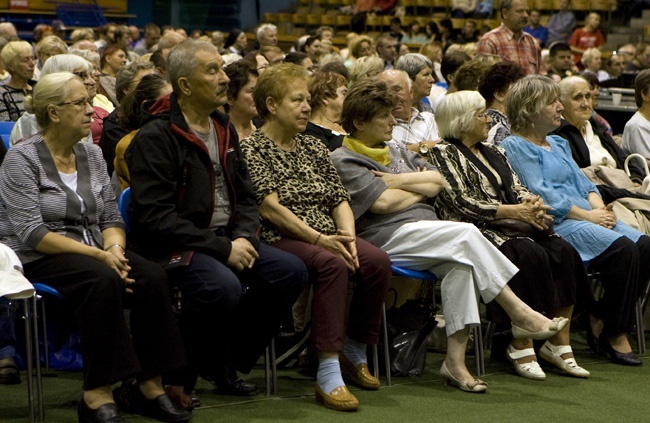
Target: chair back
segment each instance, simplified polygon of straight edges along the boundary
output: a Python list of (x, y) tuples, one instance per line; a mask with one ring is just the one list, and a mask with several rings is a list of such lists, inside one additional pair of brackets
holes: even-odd
[(8, 150), (10, 146), (10, 135), (12, 131), (15, 124), (15, 122), (11, 121), (6, 122), (2, 121), (4, 122), (0, 122), (0, 136), (2, 139), (7, 149)]
[(128, 212), (129, 205), (131, 200), (130, 187), (127, 187), (120, 195), (118, 201), (118, 209), (121, 214), (126, 227), (126, 233), (130, 232), (131, 228), (131, 224)]

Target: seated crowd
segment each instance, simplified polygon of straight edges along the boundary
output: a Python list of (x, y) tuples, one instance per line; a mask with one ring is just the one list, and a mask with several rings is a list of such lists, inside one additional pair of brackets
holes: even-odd
[[(83, 394), (78, 407), (79, 422), (121, 422), (120, 410), (139, 413), (167, 422), (189, 421), (200, 400), (195, 390), (199, 376), (214, 383), (217, 394), (255, 396), (260, 388), (237, 375), (249, 373), (279, 329), (291, 331), (300, 310), (308, 310), (311, 330), (309, 348), (316, 364), (315, 400), (334, 410), (356, 410), (360, 403), (345, 383), (376, 391), (381, 381), (369, 371), (367, 349), (378, 343), (384, 302), (389, 286), (392, 265), (433, 273), (439, 278), (448, 347), (439, 374), (449, 384), (467, 392), (486, 393), (488, 384), (469, 373), (464, 360), (470, 329), (480, 325), (479, 301), (507, 342), (493, 345), (493, 354), (509, 361), (518, 376), (539, 381), (547, 378), (537, 357), (576, 378), (590, 377), (573, 353), (569, 332), (572, 319), (581, 316), (590, 349), (620, 365), (641, 365), (627, 338), (634, 328), (636, 305), (650, 280), (650, 271), (641, 264), (650, 260), (650, 223), (616, 214), (650, 209), (650, 197), (641, 192), (642, 168), (634, 165), (624, 188), (601, 177), (602, 168), (621, 170), (630, 151), (650, 159), (650, 45), (625, 46), (603, 60), (599, 15), (591, 13), (579, 29), (567, 0), (562, 0), (546, 32), (525, 0), (501, 0), (501, 27), (480, 31), (471, 19), (458, 34), (449, 20), (401, 29), (399, 19), (392, 19), (390, 32), (375, 37), (349, 32), (344, 50), (333, 45), (335, 30), (326, 26), (298, 39), (289, 52), (279, 49), (277, 27), (260, 24), (252, 46), (243, 30), (205, 34), (148, 24), (141, 39), (138, 29), (109, 23), (98, 30), (76, 28), (67, 44), (50, 26), (37, 26), (34, 45), (18, 39), (12, 24), (0, 23), (0, 121), (15, 121), (8, 149), (0, 142), (0, 241), (15, 250), (28, 279), (54, 286), (71, 303), (83, 343)], [(635, 100), (639, 109), (620, 135), (595, 111), (600, 86), (622, 86), (624, 71), (635, 72)], [(16, 341), (7, 303), (0, 302), (0, 383), (18, 383), (20, 379), (14, 360)], [(454, 16), (485, 16), (485, 2), (458, 1)], [(117, 196), (130, 187), (129, 227), (117, 209)], [(596, 299), (586, 271), (598, 271), (605, 292)], [(180, 312), (173, 316), (171, 290), (179, 292)], [(131, 309), (127, 323), (122, 308)], [(537, 350), (532, 340), (545, 340)]]

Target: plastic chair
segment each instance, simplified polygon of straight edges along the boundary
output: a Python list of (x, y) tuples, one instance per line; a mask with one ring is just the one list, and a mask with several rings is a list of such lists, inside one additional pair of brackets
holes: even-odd
[(15, 122), (11, 121), (2, 121), (4, 122), (0, 122), (0, 134), (7, 150), (10, 148), (10, 135), (12, 131), (15, 124)]
[[(435, 288), (435, 284), (438, 279), (436, 275), (428, 271), (421, 271), (403, 268), (395, 265), (391, 266), (394, 276), (398, 276), (422, 280), (423, 284), (431, 284), (433, 288)], [(483, 339), (480, 325), (473, 329), (477, 375), (481, 376), (485, 374), (484, 356), (483, 347)], [(387, 339), (387, 330), (385, 317), (384, 313), (384, 339)], [(432, 290), (432, 297), (434, 308), (436, 304), (436, 300), (435, 289)], [(387, 370), (387, 374), (391, 373)], [(391, 383), (389, 377), (389, 385)]]
[(131, 230), (131, 223), (130, 218), (128, 214), (128, 208), (130, 204), (131, 198), (130, 187), (128, 187), (122, 191), (119, 197), (118, 202), (118, 209), (121, 215), (126, 227), (126, 231), (128, 234)]

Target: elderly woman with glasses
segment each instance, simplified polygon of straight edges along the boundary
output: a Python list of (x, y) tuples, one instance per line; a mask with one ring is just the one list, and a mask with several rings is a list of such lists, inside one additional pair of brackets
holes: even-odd
[[(26, 107), (33, 113), (42, 132), (10, 149), (0, 170), (0, 238), (17, 253), (23, 265), (26, 277), (50, 285), (67, 297), (79, 325), (84, 359), (83, 396), (78, 408), (79, 422), (122, 422), (111, 391), (113, 383), (133, 377), (138, 381), (133, 385), (125, 385), (119, 398), (129, 411), (142, 413), (163, 421), (188, 421), (192, 414), (170, 403), (161, 383), (161, 375), (182, 366), (185, 360), (181, 339), (172, 313), (166, 285), (166, 274), (162, 268), (127, 250), (125, 232), (100, 149), (92, 143), (78, 143), (89, 134), (93, 111), (84, 82), (74, 74), (65, 72), (45, 75), (39, 81), (32, 97), (25, 97)], [(131, 306), (130, 325), (125, 321), (124, 305)]]
[[(581, 294), (588, 293), (588, 281), (579, 254), (558, 235), (544, 233), (553, 219), (547, 213), (548, 208), (539, 197), (529, 192), (519, 181), (500, 148), (486, 142), (489, 118), (486, 111), (484, 98), (476, 91), (461, 91), (444, 96), (436, 111), (436, 119), (443, 142), (429, 151), (429, 161), (436, 166), (444, 179), (444, 189), (436, 198), (435, 207), (441, 218), (471, 223), (478, 227), (484, 236), (521, 270), (508, 283), (516, 295), (535, 310), (571, 319), (573, 307), (576, 302), (576, 287), (582, 288)], [(569, 324), (562, 331), (547, 340), (539, 351), (540, 356), (569, 375), (585, 378), (591, 374), (576, 363), (569, 341)], [(547, 377), (537, 362), (535, 352), (529, 339), (514, 339), (507, 349), (506, 356), (520, 376), (535, 380), (542, 380)], [(490, 320), (503, 324), (508, 321), (501, 308), (490, 304), (488, 308)], [(512, 223), (531, 229), (530, 233), (512, 233), (507, 225)]]
[[(70, 54), (59, 54), (48, 59), (41, 72), (41, 76), (58, 72), (70, 72), (80, 77), (83, 81), (88, 93), (88, 95), (92, 100), (97, 92), (97, 85), (93, 75), (93, 66), (86, 60), (78, 56)], [(12, 130), (10, 138), (10, 144), (14, 145), (23, 139), (31, 136), (40, 131), (35, 115), (26, 111), (17, 122)], [(96, 138), (97, 144), (101, 136), (103, 125), (103, 118), (109, 114), (102, 109), (93, 107), (94, 112), (91, 125), (91, 131), (81, 142), (93, 142)]]

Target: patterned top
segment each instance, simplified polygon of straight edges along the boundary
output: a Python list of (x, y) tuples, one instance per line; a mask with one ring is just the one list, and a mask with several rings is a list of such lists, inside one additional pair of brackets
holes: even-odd
[(483, 36), (479, 41), (477, 45), (477, 55), (498, 55), (505, 59), (518, 64), (525, 70), (527, 74), (535, 74), (539, 73), (541, 62), (541, 49), (536, 40), (529, 34), (522, 31), (520, 36), (516, 38), (515, 34), (502, 23), (500, 27), (494, 29)]
[(438, 134), (438, 128), (433, 114), (429, 112), (421, 112), (412, 107), (412, 113), (410, 121), (406, 121), (401, 119), (397, 119), (397, 124), (393, 129), (391, 140), (406, 147), (406, 146), (424, 141), (436, 140), (440, 138)]
[(497, 146), (506, 138), (511, 135), (511, 129), (507, 118), (504, 114), (499, 111), (495, 109), (486, 109), (486, 114), (492, 121), (488, 124), (489, 130), (487, 141), (489, 143)]
[[(280, 204), (288, 209), (312, 228), (324, 234), (335, 234), (337, 229), (331, 211), (343, 201), (350, 201), (350, 198), (329, 158), (329, 152), (322, 142), (314, 137), (299, 133), (294, 136), (295, 148), (291, 151), (286, 151), (280, 148), (259, 129), (240, 142), (259, 204), (273, 192), (277, 193)], [(271, 244), (280, 240), (284, 235), (268, 221), (263, 220), (261, 237), (263, 241)]]
[[(10, 148), (0, 169), (0, 239), (17, 253), (22, 262), (27, 263), (43, 256), (34, 249), (47, 233), (53, 232), (84, 243), (84, 234), (89, 232), (91, 236), (89, 240), (95, 247), (103, 248), (102, 230), (112, 227), (124, 227), (106, 169), (106, 165), (100, 149), (92, 143), (78, 143), (73, 147), (76, 158), (78, 187), (75, 193), (62, 181), (50, 152), (41, 135), (38, 134)], [(85, 204), (86, 213), (82, 214), (82, 206), (80, 196)]]
[(8, 122), (9, 121), (17, 121), (25, 111), (23, 103), (24, 96), (28, 94), (22, 89), (13, 88), (6, 85), (0, 85), (0, 121)]
[[(461, 152), (455, 145), (443, 141), (429, 151), (428, 160), (436, 166), (444, 179), (444, 189), (436, 198), (435, 207), (440, 219), (473, 223), (479, 228), (487, 239), (497, 246), (511, 239), (499, 232), (485, 228), (485, 222), (495, 219), (497, 210), (502, 203), (498, 194), (486, 176), (469, 160)], [(511, 188), (520, 201), (532, 194), (522, 185), (517, 176), (510, 167), (502, 148), (491, 145), (489, 146), (512, 172), (512, 183)]]

